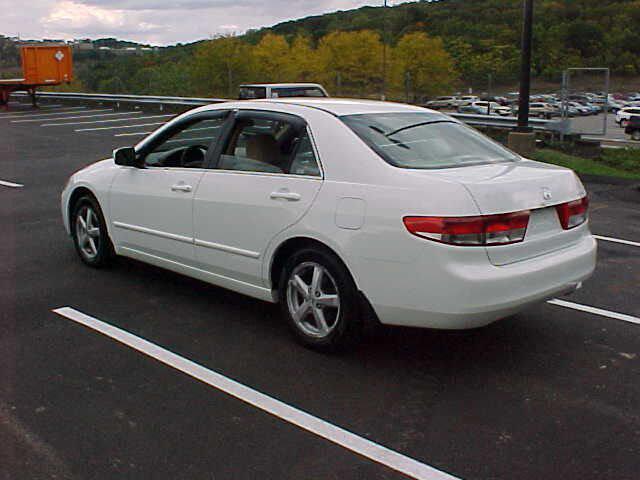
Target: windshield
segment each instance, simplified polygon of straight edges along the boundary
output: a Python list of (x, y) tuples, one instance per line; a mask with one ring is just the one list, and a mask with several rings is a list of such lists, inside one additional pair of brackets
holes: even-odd
[(518, 156), (470, 127), (450, 120), (441, 114), (421, 113), (362, 114), (342, 116), (341, 120), (348, 126), (383, 159), (392, 165), (403, 168), (424, 169), (447, 168), (518, 160)]

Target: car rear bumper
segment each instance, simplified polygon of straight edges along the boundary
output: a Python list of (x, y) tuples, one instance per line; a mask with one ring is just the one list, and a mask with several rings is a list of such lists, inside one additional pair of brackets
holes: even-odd
[[(597, 247), (595, 238), (588, 234), (566, 248), (528, 260), (504, 266), (493, 266), (487, 261), (467, 262), (449, 262), (439, 271), (437, 285), (422, 279), (422, 273), (434, 267), (433, 263), (416, 262), (408, 272), (406, 265), (396, 271), (387, 263), (386, 274), (387, 291), (375, 288), (364, 291), (382, 324), (444, 329), (466, 329), (480, 327), (514, 314), (533, 304), (573, 291), (585, 280), (591, 276), (595, 268)], [(428, 278), (435, 277), (432, 269)]]

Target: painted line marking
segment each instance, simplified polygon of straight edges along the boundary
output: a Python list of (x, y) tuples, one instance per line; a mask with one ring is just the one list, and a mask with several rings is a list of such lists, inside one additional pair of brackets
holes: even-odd
[[(115, 137), (126, 136), (130, 136), (147, 135), (152, 133), (154, 133), (150, 131), (148, 132), (138, 132), (132, 133), (114, 134)], [(191, 132), (203, 130), (217, 130), (222, 127), (202, 127), (204, 128), (199, 128), (189, 129), (189, 132)]]
[(640, 247), (640, 242), (635, 242), (627, 240), (619, 239), (616, 238), (597, 235), (593, 235), (593, 237), (599, 240), (622, 244), (627, 245), (633, 246)]
[(554, 305), (581, 311), (593, 314), (607, 317), (640, 325), (640, 318), (632, 316), (585, 305), (579, 304), (558, 299), (551, 299), (547, 303)]
[[(65, 117), (50, 118), (44, 119), (40, 118), (36, 119), (30, 119), (12, 120), (11, 123), (24, 123), (33, 122), (50, 121), (65, 120), (81, 118), (86, 118), (99, 117), (105, 114), (97, 114), (95, 115), (69, 116)], [(101, 110), (93, 110), (93, 112), (113, 112), (113, 109), (103, 109)], [(84, 111), (80, 113), (88, 113), (90, 112)]]
[(133, 334), (78, 311), (70, 307), (61, 307), (52, 312), (92, 329), (169, 366), (265, 412), (380, 464), (418, 480), (460, 480), (453, 476), (339, 427), (213, 371)]
[(25, 185), (6, 181), (4, 181), (0, 180), (0, 185), (12, 188), (21, 188)]
[[(172, 114), (165, 115), (158, 115), (142, 117), (131, 117), (116, 119), (101, 120), (83, 121), (79, 122), (59, 123), (52, 123), (42, 124), (41, 127), (56, 126), (69, 126), (89, 124), (105, 123), (124, 122), (122, 121), (132, 120), (136, 121), (140, 120), (160, 118), (175, 116)], [(127, 115), (132, 115), (132, 113), (120, 113), (118, 114), (112, 114), (98, 115), (100, 116)], [(89, 116), (84, 118), (90, 118)]]
[(142, 132), (128, 133), (114, 134), (114, 137), (134, 136), (147, 135), (152, 133), (154, 132), (148, 131), (150, 132)]
[[(10, 105), (18, 105), (25, 106), (31, 108), (31, 111), (37, 111), (43, 109), (52, 109), (59, 108), (63, 106), (62, 104), (40, 105), (34, 109), (31, 102), (10, 102)], [(4, 112), (7, 113), (12, 113), (10, 112)]]
[(155, 122), (157, 123), (152, 123), (136, 125), (115, 126), (107, 127), (86, 128), (84, 129), (75, 129), (75, 132), (81, 132), (92, 131), (105, 130), (116, 129), (133, 128), (151, 126), (163, 125), (167, 122)]
[(79, 113), (85, 113), (90, 112), (95, 110), (89, 110), (85, 107), (68, 107), (66, 108), (56, 108), (56, 112), (48, 113), (35, 113), (39, 111), (35, 110), (31, 111), (9, 112), (0, 113), (0, 118), (20, 118), (35, 117), (52, 116), (64, 114)]
[[(115, 113), (104, 113), (92, 115), (86, 115), (71, 117), (50, 118), (34, 120), (35, 121), (53, 122), (58, 121), (75, 119), (98, 118), (117, 116), (128, 115), (137, 115), (143, 112), (119, 112)], [(40, 125), (41, 126), (75, 125), (79, 124), (90, 123), (99, 123), (102, 121), (84, 121), (80, 122), (58, 123), (48, 123)], [(23, 123), (32, 120), (27, 120), (15, 121), (15, 120), (11, 123)], [(113, 121), (123, 121), (130, 118), (122, 118), (124, 119), (110, 120)], [(138, 117), (129, 117), (132, 119)]]

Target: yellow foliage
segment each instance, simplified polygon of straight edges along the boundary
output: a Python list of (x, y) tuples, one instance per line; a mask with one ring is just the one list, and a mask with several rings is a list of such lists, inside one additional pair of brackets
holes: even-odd
[(318, 57), (322, 80), (330, 89), (335, 85), (338, 96), (344, 92), (362, 95), (367, 91), (372, 91), (372, 85), (380, 84), (382, 77), (382, 44), (379, 34), (368, 30), (351, 32), (332, 32), (321, 39), (318, 48)]
[(261, 83), (272, 83), (285, 82), (287, 79), (291, 70), (290, 47), (286, 40), (283, 36), (270, 33), (267, 33), (261, 40), (252, 50), (252, 55), (254, 59), (256, 73)]
[(399, 90), (403, 90), (408, 86), (410, 94), (414, 96), (435, 95), (448, 92), (457, 77), (454, 67), (454, 61), (444, 48), (441, 38), (432, 38), (422, 32), (414, 32), (403, 35), (392, 52), (392, 85)]

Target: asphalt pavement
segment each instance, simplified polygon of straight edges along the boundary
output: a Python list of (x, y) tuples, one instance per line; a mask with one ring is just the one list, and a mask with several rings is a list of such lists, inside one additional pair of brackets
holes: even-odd
[[(482, 329), (455, 333), (384, 327), (349, 354), (325, 355), (306, 350), (294, 342), (280, 318), (277, 307), (147, 265), (121, 258), (110, 270), (92, 270), (82, 265), (62, 227), (58, 197), (68, 177), (76, 170), (105, 157), (116, 147), (133, 144), (169, 119), (156, 112), (116, 112), (104, 107), (45, 106), (36, 112), (23, 105), (16, 105), (0, 115), (0, 479), (383, 479), (410, 478), (397, 468), (403, 457), (434, 470), (413, 478), (445, 479), (445, 472), (460, 479), (567, 479), (630, 480), (638, 478), (640, 458), (640, 192), (634, 183), (592, 179), (585, 182), (591, 196), (591, 229), (600, 239), (597, 273), (562, 304), (543, 304)], [(142, 341), (193, 362), (180, 371), (175, 360), (165, 362), (52, 311), (66, 306)], [(389, 448), (389, 462), (340, 443), (335, 427), (351, 433), (360, 444)], [(227, 378), (247, 388), (243, 397), (231, 395), (219, 386)], [(194, 376), (191, 369), (221, 375), (210, 383)], [(279, 412), (304, 411), (302, 426)], [(308, 426), (315, 419), (324, 422), (326, 437)], [(259, 393), (279, 402), (269, 411)]]

